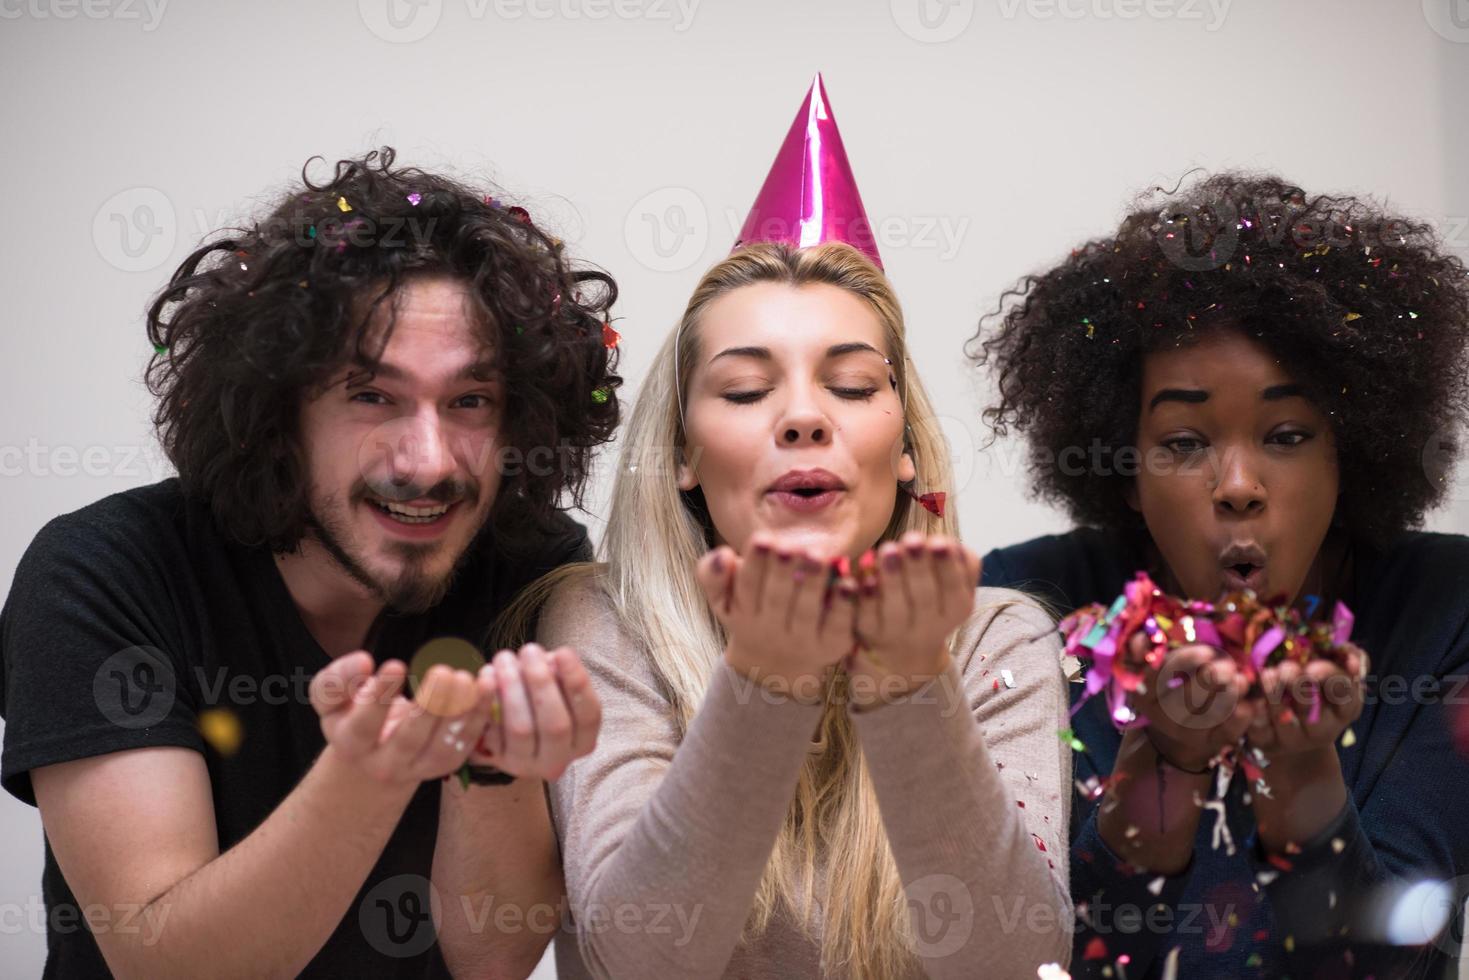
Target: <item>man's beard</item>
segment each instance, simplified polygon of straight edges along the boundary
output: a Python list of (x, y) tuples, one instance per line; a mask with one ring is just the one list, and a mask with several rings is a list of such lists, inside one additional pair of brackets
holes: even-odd
[[(354, 557), (345, 543), (348, 539), (347, 522), (337, 520), (334, 510), (335, 501), (329, 498), (320, 507), (313, 507), (310, 522), (322, 547), (354, 580), (380, 598), (388, 608), (398, 613), (420, 614), (438, 605), (448, 593), (473, 548), (467, 545), (443, 575), (434, 578), (427, 570), (428, 561), (446, 545), (440, 542), (423, 545), (401, 542), (388, 542), (388, 555), (401, 559), (401, 570), (395, 578), (386, 582), (374, 577), (363, 562)], [(350, 499), (357, 499), (355, 492)]]

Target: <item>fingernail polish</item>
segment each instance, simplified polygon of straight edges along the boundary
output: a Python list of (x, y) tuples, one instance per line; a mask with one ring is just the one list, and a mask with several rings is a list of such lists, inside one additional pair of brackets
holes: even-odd
[(716, 552), (713, 557), (711, 564), (713, 570), (717, 573), (723, 573), (725, 569), (725, 562), (722, 553)]
[(900, 554), (896, 551), (886, 553), (883, 558), (883, 567), (889, 571), (897, 571), (901, 566), (901, 561)]

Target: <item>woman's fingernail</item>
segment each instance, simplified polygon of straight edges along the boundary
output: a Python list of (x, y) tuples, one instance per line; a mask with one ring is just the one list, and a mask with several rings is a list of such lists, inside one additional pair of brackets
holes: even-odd
[(717, 573), (722, 573), (725, 568), (724, 558), (721, 552), (715, 552), (711, 564), (712, 568)]
[(901, 558), (899, 552), (895, 550), (885, 554), (883, 558), (883, 567), (889, 571), (897, 571), (901, 566)]

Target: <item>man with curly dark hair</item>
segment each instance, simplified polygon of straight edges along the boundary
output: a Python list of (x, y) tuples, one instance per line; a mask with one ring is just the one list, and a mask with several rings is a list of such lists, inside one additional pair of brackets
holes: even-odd
[[(994, 551), (984, 558), (983, 584), (1031, 589), (1063, 611), (1115, 598), (1137, 570), (1148, 570), (1163, 590), (1209, 601), (1241, 588), (1292, 602), (1346, 604), (1357, 612), (1355, 639), (1374, 671), (1363, 680), (1326, 663), (1266, 670), (1260, 691), (1251, 691), (1228, 659), (1200, 646), (1177, 649), (1148, 674), (1132, 705), (1149, 723), (1118, 734), (1102, 698), (1085, 702), (1074, 715), (1080, 743), (1072, 834), (1073, 895), (1079, 912), (1073, 969), (1078, 976), (1441, 976), (1457, 949), (1457, 931), (1437, 933), (1424, 908), (1456, 909), (1464, 898), (1454, 879), (1469, 870), (1469, 838), (1460, 830), (1469, 799), (1469, 764), (1453, 750), (1452, 726), (1469, 692), (1469, 538), (1413, 531), (1445, 493), (1469, 399), (1469, 280), (1430, 227), (1355, 197), (1313, 196), (1277, 177), (1225, 173), (1142, 199), (1112, 235), (1085, 243), (1053, 269), (1024, 278), (981, 323), (972, 354), (995, 371), (999, 401), (985, 415), (999, 435), (1015, 429), (1028, 440), (1033, 489), (1069, 512), (1080, 528)], [(1218, 788), (1211, 764), (1221, 747), (1241, 741), (1265, 775)], [(1405, 883), (1426, 880), (1431, 900), (1415, 909), (1395, 907)]]
[[(183, 262), (148, 310), (156, 427), (178, 477), (109, 497), (45, 525), (22, 558), (2, 614), (5, 789), (39, 808), (48, 843), (42, 888), (49, 916), (47, 976), (443, 976), (455, 972), (529, 973), (554, 927), (497, 929), (485, 904), (554, 909), (562, 889), (543, 786), (595, 740), (598, 705), (574, 652), (527, 646), (476, 669), (475, 650), (451, 666), (413, 658), (432, 639), (484, 642), (513, 594), (545, 571), (590, 556), (586, 531), (557, 508), (581, 500), (594, 449), (610, 438), (618, 419), (613, 280), (599, 271), (577, 269), (523, 208), (507, 206), (450, 177), (397, 166), (390, 148), (338, 164), (322, 184), (303, 176), (263, 217), (201, 246)], [(479, 933), (477, 962), (447, 964), (436, 939), (446, 931)]]

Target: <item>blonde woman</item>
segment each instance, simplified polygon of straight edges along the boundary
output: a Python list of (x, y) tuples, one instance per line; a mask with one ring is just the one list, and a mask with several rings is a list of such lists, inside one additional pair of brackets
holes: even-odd
[[(958, 543), (956, 520), (921, 508), (899, 484), (947, 488), (951, 476), (933, 411), (906, 355), (901, 312), (886, 278), (864, 254), (842, 242), (803, 248), (762, 242), (742, 248), (704, 275), (676, 332), (657, 354), (632, 415), (603, 544), (606, 563), (558, 576), (539, 621), (542, 646), (579, 650), (604, 709), (598, 746), (550, 787), (572, 925), (556, 937), (562, 977), (1034, 977), (1042, 963), (1069, 960), (1072, 912), (1067, 885), (1069, 751), (1056, 736), (1067, 720), (1059, 644), (1044, 612), (1015, 592), (976, 588), (978, 560)], [(860, 556), (877, 545), (875, 582), (860, 588), (847, 576), (828, 589), (830, 560)]]

